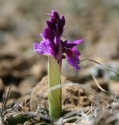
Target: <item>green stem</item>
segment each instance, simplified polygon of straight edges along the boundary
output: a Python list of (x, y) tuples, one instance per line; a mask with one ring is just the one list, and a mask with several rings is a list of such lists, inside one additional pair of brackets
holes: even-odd
[(57, 90), (50, 91), (50, 88), (54, 86), (62, 84), (61, 83), (60, 68), (60, 67), (57, 61), (58, 60), (53, 59), (55, 58), (49, 57), (48, 60), (48, 75), (49, 79), (48, 83), (49, 81), (48, 85), (49, 89), (48, 87), (49, 91), (48, 95), (49, 101), (49, 116), (50, 114), (51, 118), (56, 119), (60, 118), (62, 113), (62, 92), (61, 88), (55, 89)]

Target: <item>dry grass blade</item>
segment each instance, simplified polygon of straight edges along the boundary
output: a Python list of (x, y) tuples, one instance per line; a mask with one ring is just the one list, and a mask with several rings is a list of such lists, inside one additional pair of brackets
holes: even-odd
[(10, 88), (9, 88), (7, 93), (3, 96), (2, 109), (4, 112), (6, 110), (7, 106), (6, 106), (8, 98), (9, 98), (11, 87), (10, 85)]
[(91, 103), (91, 108), (88, 112), (83, 115), (85, 116), (83, 116), (76, 121), (75, 124), (78, 124), (79, 122), (80, 121), (84, 118), (90, 113), (92, 112), (93, 108), (92, 109), (92, 105)]
[(74, 115), (79, 114), (77, 113), (81, 110), (74, 110), (76, 111), (72, 111), (64, 115), (62, 118), (65, 119)]
[(90, 61), (95, 63), (111, 71), (117, 74), (118, 76), (119, 74), (117, 71), (115, 71), (112, 69), (98, 62), (91, 59), (84, 59), (79, 62), (87, 61)]
[[(7, 106), (7, 102), (10, 94), (11, 86), (10, 87), (7, 93), (5, 95), (4, 93), (2, 104), (2, 108), (0, 113), (1, 117), (4, 117), (5, 113), (6, 115), (6, 110), (8, 110), (13, 104), (12, 102), (12, 105)], [(13, 100), (13, 102), (14, 102), (14, 101)]]
[(5, 116), (8, 112), (8, 110), (14, 105), (15, 99), (11, 105), (7, 106), (7, 102), (10, 94), (11, 86), (10, 86), (7, 93), (5, 94), (4, 94), (2, 102), (2, 106), (0, 110), (1, 121), (3, 125), (5, 123), (5, 119), (4, 121)]
[(67, 87), (68, 86), (69, 87), (74, 86), (78, 86), (82, 87), (82, 88), (87, 90), (90, 91), (94, 92), (93, 89), (89, 88), (91, 87), (87, 85), (86, 86), (82, 84), (78, 83), (70, 83), (69, 81), (69, 83), (58, 85), (56, 85), (52, 87), (47, 91), (51, 92), (49, 91), (54, 91), (55, 90), (63, 87)]
[(91, 74), (98, 88), (102, 91), (107, 93), (111, 93), (107, 91), (101, 87), (96, 79), (92, 73)]
[(101, 91), (111, 94), (115, 95), (117, 95), (111, 92), (107, 91), (101, 87), (96, 79), (93, 74), (91, 74), (97, 86)]

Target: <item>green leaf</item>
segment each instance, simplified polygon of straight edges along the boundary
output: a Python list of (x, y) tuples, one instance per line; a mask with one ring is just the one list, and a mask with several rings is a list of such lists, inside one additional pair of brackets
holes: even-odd
[(10, 125), (15, 125), (22, 124), (31, 119), (31, 117), (26, 115), (15, 115), (17, 116), (13, 116), (6, 119), (6, 122)]
[[(56, 119), (60, 118), (62, 113), (62, 92), (61, 88), (58, 88), (58, 89), (51, 91), (49, 91), (48, 95), (49, 99), (49, 115), (52, 117), (50, 118)], [(60, 67), (56, 59), (51, 57), (47, 58), (49, 59), (48, 68), (48, 75), (49, 79), (48, 88), (50, 90), (50, 88), (56, 86), (56, 85), (60, 85), (61, 83)]]

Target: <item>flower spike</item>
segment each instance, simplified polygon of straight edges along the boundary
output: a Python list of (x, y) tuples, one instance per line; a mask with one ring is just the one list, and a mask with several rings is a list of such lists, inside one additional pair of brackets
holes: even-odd
[(35, 43), (34, 46), (34, 51), (38, 53), (38, 54), (50, 56), (54, 57), (58, 62), (59, 63), (61, 63), (63, 58), (64, 59), (67, 58), (68, 63), (72, 66), (77, 70), (78, 70), (81, 68), (78, 66), (80, 62), (79, 58), (80, 54), (80, 52), (75, 48), (84, 41), (83, 39), (79, 40), (76, 40), (72, 42), (70, 41), (62, 41), (61, 38), (63, 33), (65, 22), (65, 17), (63, 15), (60, 17), (58, 12), (56, 10), (52, 10), (51, 14), (47, 14), (50, 16), (50, 20), (47, 20), (46, 22), (47, 26), (44, 30), (41, 36), (42, 36), (43, 39), (39, 44)]

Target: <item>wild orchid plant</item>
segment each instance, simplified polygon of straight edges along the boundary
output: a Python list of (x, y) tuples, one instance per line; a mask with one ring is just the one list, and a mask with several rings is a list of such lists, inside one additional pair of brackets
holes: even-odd
[[(45, 55), (48, 56), (48, 79), (49, 77), (48, 84), (48, 89), (50, 90), (50, 88), (54, 86), (61, 85), (61, 75), (60, 77), (61, 72), (62, 60), (66, 58), (69, 64), (75, 68), (77, 70), (81, 69), (80, 68), (79, 65), (80, 61), (79, 59), (80, 53), (77, 49), (76, 47), (83, 42), (83, 39), (79, 40), (72, 41), (62, 40), (63, 33), (65, 22), (65, 18), (63, 15), (60, 17), (58, 12), (54, 10), (53, 9), (51, 14), (47, 14), (50, 16), (50, 20), (48, 20), (46, 21), (47, 27), (46, 27), (41, 35), (41, 36), (43, 40), (38, 44), (39, 43), (34, 43), (34, 51), (41, 55)], [(59, 88), (58, 89), (51, 91), (48, 91), (49, 105), (49, 115), (54, 119), (61, 117), (62, 113), (62, 90), (63, 89)]]

